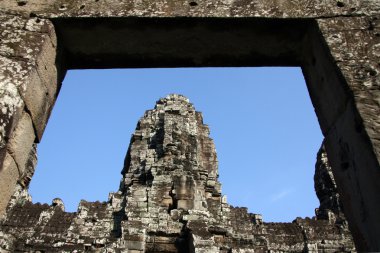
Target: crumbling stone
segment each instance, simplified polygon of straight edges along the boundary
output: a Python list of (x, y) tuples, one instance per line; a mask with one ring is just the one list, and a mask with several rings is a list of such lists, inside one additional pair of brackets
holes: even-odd
[(345, 222), (345, 219), (343, 210), (343, 206), (341, 202), (337, 187), (332, 171), (332, 169), (328, 161), (327, 154), (324, 145), (322, 145), (317, 155), (317, 162), (315, 168), (314, 183), (315, 181), (315, 190), (319, 200), (320, 200), (320, 207), (316, 209), (316, 215), (318, 219), (331, 220), (334, 224), (338, 218), (338, 222)]
[[(0, 226), (0, 249), (7, 252), (19, 251), (74, 252), (88, 251), (95, 252), (209, 252), (213, 253), (220, 252), (354, 252), (355, 248), (339, 202), (339, 198), (324, 149), (319, 152), (317, 161), (315, 182), (317, 194), (321, 201), (316, 217), (303, 219), (298, 218), (291, 223), (264, 223), (261, 215), (248, 213), (246, 208), (230, 206), (221, 191), (221, 185), (218, 179), (218, 163), (214, 144), (209, 135), (209, 129), (203, 122), (202, 114), (196, 111), (187, 98), (180, 95), (173, 94), (157, 101), (155, 108), (146, 112), (139, 121), (131, 140), (125, 160), (119, 192), (111, 193), (107, 202), (93, 202), (81, 201), (76, 213), (65, 213), (62, 200), (54, 199), (51, 205), (32, 204), (29, 196), (21, 191), (16, 191), (8, 208), (6, 216)], [(324, 215), (329, 211), (339, 219)]]
[[(29, 114), (33, 122), (35, 143), (39, 142), (59, 90), (60, 82), (68, 69), (149, 67), (301, 66), (325, 141), (325, 146), (341, 199), (357, 248), (362, 251), (380, 251), (380, 203), (377, 196), (380, 191), (380, 155), (379, 88), (380, 2), (375, 0), (323, 0), (289, 0), (285, 1), (265, 0), (207, 0), (203, 1), (153, 0), (1, 0), (0, 6), (0, 180), (10, 175), (10, 181), (2, 180), (0, 189), (5, 191), (0, 198), (0, 218), (14, 191), (19, 190), (22, 174), (16, 174), (5, 169), (11, 162), (6, 158), (13, 133), (25, 112)], [(191, 208), (189, 200), (185, 198), (178, 203), (185, 208)], [(166, 205), (170, 205), (169, 197)]]

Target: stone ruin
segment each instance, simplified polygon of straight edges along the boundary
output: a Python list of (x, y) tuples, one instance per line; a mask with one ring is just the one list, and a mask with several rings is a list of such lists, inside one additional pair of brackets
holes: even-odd
[(42, 139), (44, 130), (57, 97), (66, 71), (72, 69), (117, 68), (202, 67), (301, 66), (324, 139), (324, 143), (346, 218), (358, 251), (380, 251), (380, 117), (380, 1), (376, 0), (0, 0), (0, 216), (9, 215), (5, 211), (14, 193), (26, 188), (31, 178), (31, 169), (35, 160), (35, 147)]
[[(107, 202), (89, 202), (82, 200), (76, 213), (65, 212), (61, 199), (54, 199), (51, 205), (36, 203), (32, 203), (26, 187), (20, 187), (12, 197), (8, 206), (5, 219), (0, 223), (0, 252), (163, 252), (231, 253), (276, 252), (355, 252), (355, 247), (345, 218), (333, 175), (323, 145), (318, 153), (314, 179), (316, 192), (320, 202), (320, 207), (316, 209), (316, 217), (303, 219), (298, 217), (291, 223), (271, 223), (264, 222), (261, 215), (249, 213), (245, 207), (234, 207), (228, 204), (226, 196), (222, 195), (221, 184), (218, 180), (218, 163), (214, 144), (209, 135), (209, 127), (203, 123), (202, 113), (197, 112), (186, 97), (174, 94), (158, 100), (154, 109), (146, 111), (144, 115), (139, 121), (130, 142), (129, 148), (126, 156), (119, 189), (116, 193), (110, 193)], [(33, 173), (36, 157), (34, 152), (29, 158), (29, 173), (22, 182), (27, 185)]]

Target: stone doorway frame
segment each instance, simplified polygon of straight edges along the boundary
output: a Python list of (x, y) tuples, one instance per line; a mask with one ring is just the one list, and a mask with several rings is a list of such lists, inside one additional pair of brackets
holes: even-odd
[(379, 75), (380, 41), (380, 4), (375, 1), (310, 1), (290, 1), (286, 4), (280, 4), (275, 1), (211, 1), (207, 2), (167, 1), (130, 1), (126, 3), (110, 0), (105, 5), (101, 0), (89, 1), (45, 1), (41, 0), (21, 1), (4, 0), (0, 5), (0, 29), (2, 35), (0, 43), (0, 102), (1, 106), (0, 121), (0, 213), (5, 211), (6, 205), (17, 187), (27, 187), (30, 174), (28, 170), (33, 160), (35, 146), (40, 140), (67, 69), (98, 68), (244, 66), (301, 66), (325, 141), (327, 151), (357, 249), (361, 251), (380, 251), (380, 202), (377, 197), (380, 192), (380, 121), (378, 117), (380, 109)]

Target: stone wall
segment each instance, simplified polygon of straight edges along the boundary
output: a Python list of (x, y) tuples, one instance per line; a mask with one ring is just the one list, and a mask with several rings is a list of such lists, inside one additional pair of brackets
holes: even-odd
[(0, 212), (4, 213), (5, 208), (15, 190), (26, 187), (24, 178), (31, 178), (32, 173), (27, 168), (35, 156), (34, 147), (40, 140), (66, 70), (72, 68), (223, 66), (302, 65), (312, 101), (326, 139), (325, 144), (346, 215), (358, 250), (380, 251), (380, 203), (377, 197), (380, 190), (380, 178), (379, 161), (380, 155), (379, 132), (379, 52), (380, 38), (379, 33), (380, 3), (375, 0), (333, 0), (315, 1), (299, 0), (279, 1), (257, 0), (221, 0), (199, 1), (165, 0), (156, 1), (112, 0), (5, 0), (0, 2), (0, 102), (1, 106), (0, 119)]

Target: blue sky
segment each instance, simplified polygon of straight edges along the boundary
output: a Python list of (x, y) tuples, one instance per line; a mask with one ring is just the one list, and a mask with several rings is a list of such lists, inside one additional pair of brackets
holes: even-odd
[(300, 68), (263, 68), (190, 68), (156, 69), (77, 70), (68, 72), (42, 140), (38, 147), (38, 163), (35, 175), (32, 180), (30, 190), (34, 202), (51, 203), (52, 198), (59, 197), (64, 201), (67, 211), (76, 211), (80, 199), (106, 201), (109, 193), (118, 189), (121, 177), (120, 173), (131, 136), (139, 119), (144, 114), (145, 110), (152, 109), (159, 98), (171, 93), (177, 93), (187, 96), (198, 111), (203, 113), (205, 123), (209, 125), (212, 137), (215, 142), (219, 163), (219, 171), (223, 194), (227, 195), (229, 203), (235, 206), (247, 206), (250, 212), (263, 214), (264, 221), (291, 221), (298, 216), (302, 217), (314, 215), (314, 210), (319, 204), (314, 192), (313, 179), (316, 155), (323, 138), (309, 97), (304, 79)]

